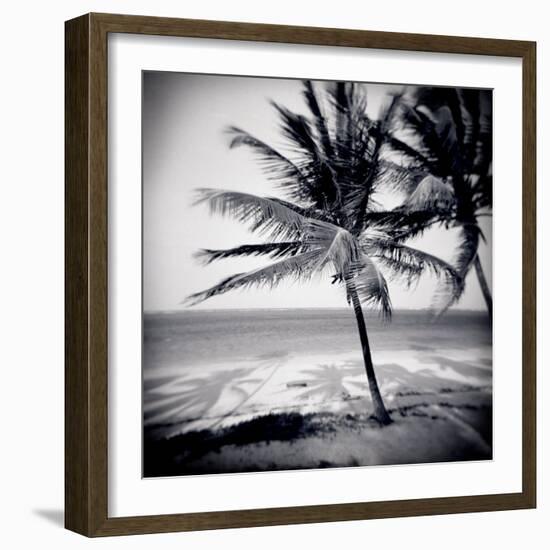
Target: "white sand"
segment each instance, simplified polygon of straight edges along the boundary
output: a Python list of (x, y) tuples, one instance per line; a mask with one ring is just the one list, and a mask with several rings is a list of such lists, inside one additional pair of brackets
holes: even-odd
[[(229, 364), (220, 362), (207, 367), (186, 368), (183, 373), (179, 367), (167, 367), (157, 370), (144, 381), (153, 388), (145, 393), (144, 410), (147, 426), (163, 424), (162, 435), (169, 436), (194, 430), (227, 426), (270, 413), (295, 411), (300, 412), (371, 413), (371, 404), (363, 364), (360, 356), (355, 352), (346, 354), (322, 355), (281, 355)], [(373, 357), (381, 391), (388, 409), (397, 409), (421, 403), (434, 405), (451, 400), (453, 404), (464, 405), (490, 402), (492, 387), (492, 371), (490, 349), (482, 350), (478, 348), (464, 351), (456, 350), (420, 355), (404, 351), (380, 352)]]

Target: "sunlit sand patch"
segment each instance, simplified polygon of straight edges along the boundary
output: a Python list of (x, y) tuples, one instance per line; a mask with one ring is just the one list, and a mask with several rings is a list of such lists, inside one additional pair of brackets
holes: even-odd
[[(217, 362), (210, 366), (201, 365), (184, 371), (176, 366), (166, 367), (145, 378), (150, 388), (144, 395), (145, 425), (165, 424), (170, 433), (182, 433), (192, 430), (228, 426), (259, 415), (292, 410), (305, 414), (317, 412), (350, 413), (367, 412), (370, 408), (370, 399), (361, 354), (356, 352), (314, 355), (284, 353), (253, 358), (238, 362)], [(480, 389), (491, 384), (490, 358), (475, 348), (441, 355), (403, 351), (375, 353), (380, 388), (389, 405), (396, 406), (417, 401), (420, 395), (429, 394), (428, 402), (441, 391), (453, 392), (468, 387)]]

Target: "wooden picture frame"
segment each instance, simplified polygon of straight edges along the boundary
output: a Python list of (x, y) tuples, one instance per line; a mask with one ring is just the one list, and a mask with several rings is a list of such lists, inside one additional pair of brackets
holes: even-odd
[[(536, 506), (536, 212), (535, 177), (536, 163), (535, 131), (536, 119), (536, 47), (535, 42), (318, 28), (102, 14), (88, 14), (66, 22), (65, 33), (66, 118), (65, 205), (66, 266), (65, 449), (65, 527), (87, 536), (101, 536), (322, 522), (532, 508)], [(108, 358), (107, 347), (108, 295), (107, 234), (107, 38), (109, 33), (121, 33), (332, 46), (512, 57), (521, 59), (523, 75), (523, 182), (523, 250), (522, 491), (518, 493), (290, 507), (131, 517), (108, 517), (108, 421), (107, 400)]]

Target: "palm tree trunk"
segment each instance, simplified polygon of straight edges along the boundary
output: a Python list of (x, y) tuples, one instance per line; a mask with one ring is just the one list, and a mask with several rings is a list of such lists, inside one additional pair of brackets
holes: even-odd
[(490, 319), (492, 319), (493, 312), (493, 308), (492, 295), (490, 290), (478, 255), (476, 254), (474, 261), (475, 268), (477, 277), (486, 303)]
[(371, 354), (366, 325), (360, 301), (356, 291), (352, 283), (348, 282), (347, 286), (348, 294), (351, 299), (355, 314), (361, 343), (366, 373), (373, 405), (374, 409), (374, 414), (380, 423), (384, 425), (390, 424), (392, 420), (387, 411), (381, 396), (374, 369)]

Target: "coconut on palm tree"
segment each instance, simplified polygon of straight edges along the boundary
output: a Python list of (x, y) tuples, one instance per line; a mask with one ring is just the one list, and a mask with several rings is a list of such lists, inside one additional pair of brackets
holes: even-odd
[(381, 197), (395, 186), (403, 185), (409, 174), (386, 153), (387, 145), (385, 138), (401, 97), (394, 95), (377, 120), (367, 117), (365, 89), (347, 82), (321, 86), (306, 80), (303, 84), (303, 94), (308, 111), (307, 116), (293, 112), (281, 105), (273, 103), (282, 133), (290, 152), (285, 154), (236, 126), (229, 128), (231, 147), (246, 146), (254, 152), (268, 176), (284, 194), (285, 199), (219, 189), (199, 189), (197, 203), (207, 203), (212, 213), (228, 215), (248, 225), (250, 230), (264, 238), (261, 244), (243, 244), (226, 250), (202, 250), (197, 254), (206, 263), (226, 258), (263, 255), (272, 261), (265, 267), (229, 276), (214, 286), (190, 296), (187, 302), (193, 304), (233, 290), (258, 286), (272, 288), (285, 279), (307, 282), (315, 275), (327, 275), (333, 284), (341, 285), (355, 314), (374, 414), (382, 425), (392, 422), (382, 399), (375, 373), (362, 305), (378, 309), (385, 318), (390, 318), (392, 309), (386, 276), (411, 282), (427, 271), (434, 273), (446, 284), (451, 296), (460, 293), (460, 280), (450, 265), (431, 255), (405, 245), (392, 238), (390, 229), (378, 223)]
[[(412, 88), (407, 100), (400, 102), (400, 139), (396, 137), (395, 127), (393, 134), (387, 134), (386, 138), (393, 148), (408, 159), (407, 165), (416, 175), (416, 184), (403, 204), (388, 216), (380, 215), (381, 222), (398, 228), (393, 236), (402, 242), (436, 224), (460, 228), (459, 241), (453, 265), (462, 279), (474, 268), (485, 300), (489, 317), (492, 318), (492, 295), (478, 253), (479, 246), (484, 237), (479, 224), (479, 217), (492, 214), (492, 117), (491, 92), (487, 90), (425, 87)], [(456, 297), (450, 296), (444, 307), (450, 306)]]

